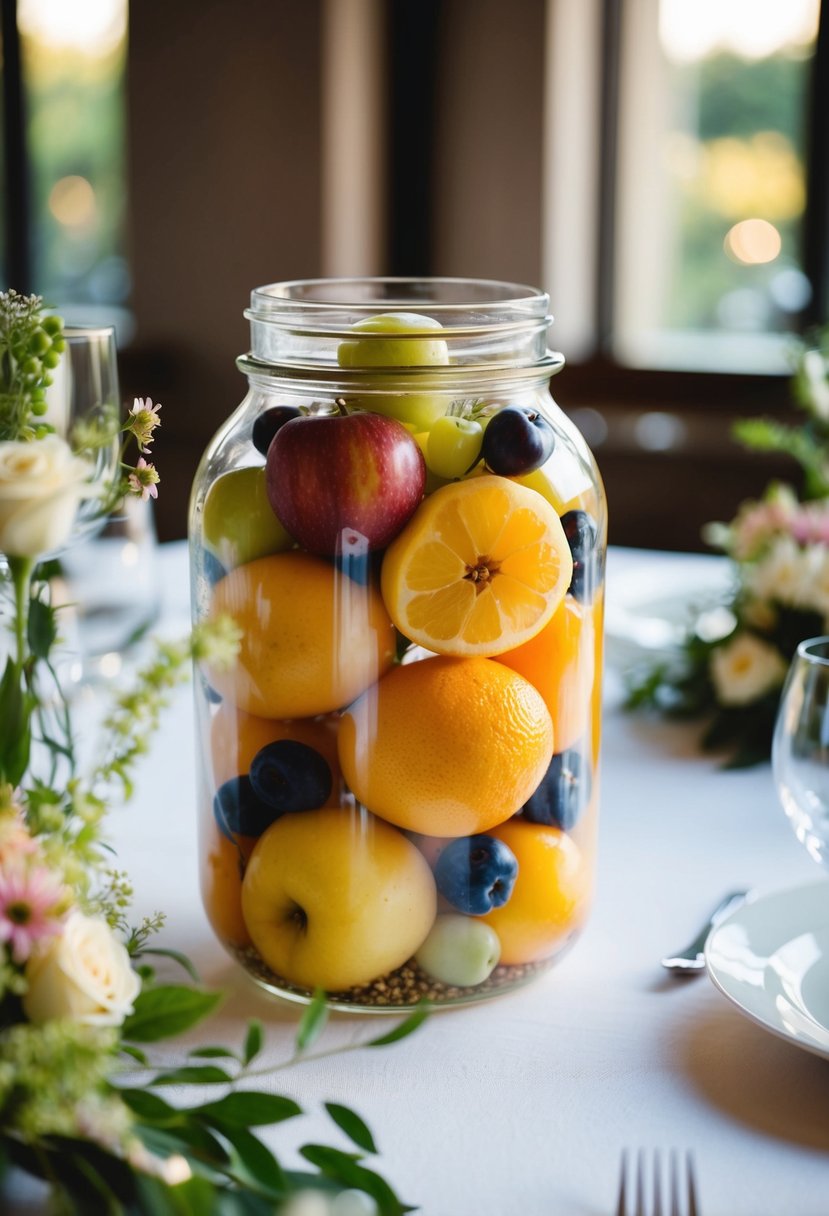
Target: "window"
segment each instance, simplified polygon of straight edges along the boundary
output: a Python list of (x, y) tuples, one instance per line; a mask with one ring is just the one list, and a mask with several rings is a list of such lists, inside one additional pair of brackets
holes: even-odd
[(125, 251), (126, 173), (124, 82), (126, 55), (127, 0), (86, 0), (79, 6), (59, 0), (18, 0), (17, 12), (20, 58), (20, 81), (5, 81), (7, 98), (10, 84), (20, 88), (23, 122), (23, 154), (4, 191), (6, 208), (15, 207), (14, 196), (24, 192), (29, 201), (21, 225), (12, 231), (7, 218), (8, 242), (26, 246), (16, 250), (14, 285), (36, 291), (70, 318), (93, 322), (116, 321), (122, 342), (126, 336), (130, 280)]

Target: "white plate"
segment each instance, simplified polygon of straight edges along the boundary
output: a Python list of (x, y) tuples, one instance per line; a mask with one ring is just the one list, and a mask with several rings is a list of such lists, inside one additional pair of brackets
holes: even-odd
[(679, 648), (693, 626), (712, 636), (727, 634), (733, 626), (733, 617), (721, 606), (728, 601), (733, 585), (733, 574), (729, 564), (724, 559), (691, 555), (666, 555), (658, 566), (651, 564), (623, 569), (617, 574), (609, 573), (605, 625), (608, 662), (622, 671), (646, 657), (653, 660), (670, 657)]
[(741, 1011), (762, 1027), (819, 1056), (829, 1059), (829, 881), (823, 880), (813, 884), (770, 894), (743, 905), (713, 929), (704, 948), (707, 970), (717, 988)]

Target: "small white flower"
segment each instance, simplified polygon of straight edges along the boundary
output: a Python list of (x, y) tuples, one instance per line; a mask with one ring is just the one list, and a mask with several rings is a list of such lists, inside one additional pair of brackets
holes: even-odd
[(73, 454), (68, 444), (56, 434), (50, 434), (39, 440), (0, 442), (0, 551), (13, 557), (37, 557), (57, 551), (70, 535), (78, 505), (82, 499), (98, 492), (88, 484), (91, 471), (90, 464)]
[(795, 607), (806, 607), (810, 605), (811, 586), (813, 575), (806, 552), (790, 537), (784, 536), (776, 539), (765, 557), (747, 571), (746, 582), (748, 590), (758, 599)]
[(711, 674), (718, 700), (723, 705), (729, 706), (746, 705), (758, 699), (772, 689), (782, 684), (787, 670), (786, 662), (778, 650), (751, 633), (742, 633), (712, 651), (710, 663)]
[(49, 946), (30, 960), (26, 969), (27, 991), (23, 999), (24, 1012), (30, 1021), (39, 1024), (56, 1018), (66, 1018), (89, 1025), (118, 1026), (130, 1012), (141, 987), (140, 979), (132, 969), (128, 952), (103, 919), (89, 917), (74, 910), (67, 919), (62, 934), (51, 941)]

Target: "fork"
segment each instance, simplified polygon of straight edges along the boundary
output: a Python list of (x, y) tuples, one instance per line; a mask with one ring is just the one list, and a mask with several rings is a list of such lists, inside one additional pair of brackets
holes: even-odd
[(633, 1161), (627, 1150), (623, 1151), (621, 1162), (618, 1198), (615, 1216), (700, 1216), (693, 1159), (689, 1151), (681, 1155), (672, 1149), (668, 1155), (668, 1183), (666, 1195), (669, 1206), (663, 1206), (664, 1169), (660, 1152), (656, 1149), (649, 1164), (645, 1149), (639, 1149)]

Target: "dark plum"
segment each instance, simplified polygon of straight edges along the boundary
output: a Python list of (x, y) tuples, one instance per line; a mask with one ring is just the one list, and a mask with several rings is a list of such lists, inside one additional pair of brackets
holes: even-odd
[(222, 784), (217, 791), (213, 801), (214, 816), (219, 827), (224, 835), (233, 841), (236, 834), (257, 837), (261, 835), (279, 815), (278, 811), (266, 803), (256, 794), (248, 775), (233, 777)]
[(279, 429), (289, 421), (302, 415), (298, 407), (282, 405), (272, 407), (257, 416), (253, 424), (252, 433), (252, 442), (259, 452), (266, 456), (272, 439)]
[(497, 838), (484, 833), (455, 839), (444, 848), (435, 866), (434, 875), (438, 891), (459, 911), (474, 915), (483, 915), (507, 902), (510, 898), (518, 871), (518, 862), (509, 847)]
[(589, 766), (578, 751), (572, 749), (553, 755), (547, 771), (539, 786), (522, 808), (523, 817), (533, 822), (569, 831), (575, 826), (590, 797), (592, 782)]
[(283, 739), (266, 744), (254, 757), (250, 766), (250, 782), (255, 794), (273, 813), (282, 814), (319, 808), (325, 804), (331, 795), (333, 781), (330, 766), (323, 756), (312, 747), (294, 740)]
[(560, 518), (573, 557), (573, 575), (568, 590), (579, 602), (592, 603), (599, 577), (599, 567), (596, 551), (598, 532), (596, 525), (588, 513), (582, 510), (571, 510)]
[(511, 407), (501, 410), (492, 417), (485, 428), (481, 453), (488, 469), (493, 473), (504, 476), (520, 476), (539, 468), (551, 455), (555, 446), (555, 434), (551, 425), (541, 413), (532, 407)]

